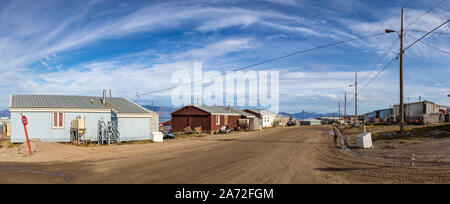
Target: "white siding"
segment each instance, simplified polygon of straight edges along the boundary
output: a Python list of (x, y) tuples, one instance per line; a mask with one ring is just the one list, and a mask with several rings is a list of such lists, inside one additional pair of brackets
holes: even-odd
[[(85, 126), (86, 124), (86, 136), (93, 141), (97, 141), (98, 120), (102, 119), (106, 122), (111, 120), (111, 113), (82, 113), (68, 112), (64, 113), (64, 128), (58, 129), (54, 129), (52, 126), (53, 119), (52, 112), (22, 112), (27, 117), (28, 121), (27, 129), (30, 139), (39, 139), (43, 142), (70, 142), (70, 125), (72, 120), (77, 116), (86, 117)], [(11, 142), (16, 143), (22, 143), (26, 141), (25, 136), (24, 129), (21, 121), (21, 117), (19, 112), (11, 112), (11, 121), (12, 125), (11, 130)]]
[(272, 124), (275, 118), (275, 116), (273, 115), (262, 115), (263, 124), (262, 122), (263, 128), (269, 127), (272, 127)]
[(150, 140), (151, 132), (151, 127), (150, 129), (151, 122), (151, 118), (133, 118), (119, 117), (118, 120), (118, 130), (120, 133), (121, 141), (147, 140)]

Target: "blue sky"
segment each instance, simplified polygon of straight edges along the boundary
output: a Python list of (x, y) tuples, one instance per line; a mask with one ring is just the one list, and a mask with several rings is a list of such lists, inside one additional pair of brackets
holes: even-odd
[[(2, 1), (0, 7), (0, 109), (7, 109), (10, 94), (25, 94), (40, 93), (51, 94), (100, 95), (102, 89), (113, 89), (113, 95), (135, 99), (136, 92), (146, 92), (173, 86), (169, 79), (173, 72), (192, 68), (193, 62), (202, 62), (204, 70), (224, 71), (316, 46), (366, 35), (381, 33), (385, 28), (400, 29), (400, 7), (406, 4), (406, 24), (409, 30), (405, 45), (409, 44), (422, 35), (450, 17), (450, 1), (445, 2), (413, 23), (419, 16), (442, 0), (418, 1), (392, 1), (324, 0), (320, 1), (296, 0), (223, 1), (219, 0), (205, 1), (110, 1), (106, 0), (88, 1)], [(252, 70), (280, 70), (280, 112), (299, 112), (303, 110), (319, 112), (337, 111), (337, 102), (343, 100), (344, 92), (352, 94), (353, 90), (349, 85), (354, 81), (354, 72), (358, 72), (361, 80), (360, 86), (364, 86), (377, 71), (397, 54), (399, 41), (394, 33), (306, 53), (252, 68)], [(449, 84), (450, 68), (448, 55), (419, 42), (406, 52), (405, 59), (405, 96), (416, 102), (419, 97), (450, 106), (448, 95), (450, 89), (438, 81)], [(386, 107), (398, 103), (398, 60), (375, 79), (359, 96), (359, 111), (363, 112)], [(450, 53), (450, 27), (446, 25), (423, 41)], [(140, 97), (140, 103), (151, 104), (151, 99), (155, 100), (155, 105), (170, 105), (170, 91)], [(352, 113), (353, 102), (349, 102), (349, 113)]]

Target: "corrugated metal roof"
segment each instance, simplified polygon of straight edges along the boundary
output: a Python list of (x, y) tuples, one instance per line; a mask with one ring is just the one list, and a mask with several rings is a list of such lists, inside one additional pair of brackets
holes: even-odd
[(274, 116), (278, 114), (269, 111), (257, 109), (246, 109), (252, 112), (257, 113), (263, 115), (270, 115)]
[(236, 109), (232, 108), (233, 111), (246, 117), (257, 117), (255, 115), (251, 114), (239, 109)]
[(193, 106), (198, 108), (204, 111), (211, 113), (231, 114), (241, 114), (236, 112), (235, 112), (231, 107), (229, 112), (228, 107), (220, 106), (215, 106), (197, 105), (193, 105)]
[(148, 110), (132, 102), (125, 98), (106, 98), (106, 104), (101, 103), (101, 97), (87, 96), (56, 95), (11, 95), (10, 108), (64, 108), (87, 109), (113, 109), (120, 113), (148, 113)]
[(234, 108), (230, 107), (229, 109), (231, 110), (228, 110), (228, 107), (224, 106), (215, 106), (197, 105), (192, 105), (204, 111), (211, 113), (230, 114), (237, 114), (242, 115), (246, 117), (255, 117), (254, 115), (246, 112), (239, 109)]

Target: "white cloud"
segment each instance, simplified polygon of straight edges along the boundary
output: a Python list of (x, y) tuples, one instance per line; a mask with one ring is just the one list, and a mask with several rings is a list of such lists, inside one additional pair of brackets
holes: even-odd
[[(257, 44), (261, 38), (282, 40), (300, 36), (306, 38), (304, 45), (310, 45), (308, 39), (325, 40), (329, 38), (340, 40), (382, 32), (390, 25), (392, 29), (399, 27), (399, 10), (375, 11), (374, 19), (368, 21), (347, 19), (335, 14), (331, 23), (327, 17), (316, 19), (290, 15), (276, 10), (240, 7), (235, 4), (230, 7), (221, 7), (217, 4), (171, 3), (153, 4), (130, 10), (130, 5), (122, 5), (120, 11), (107, 11), (116, 15), (99, 14), (95, 3), (77, 3), (69, 9), (59, 10), (45, 2), (28, 2), (24, 5), (17, 1), (13, 1), (0, 10), (0, 71), (2, 75), (0, 82), (0, 98), (6, 98), (14, 90), (27, 90), (40, 92), (65, 91), (73, 91), (78, 94), (94, 95), (103, 88), (111, 88), (121, 95), (132, 98), (135, 91), (148, 91), (168, 87), (167, 77), (177, 70), (191, 69), (193, 60), (204, 61), (209, 60), (233, 65), (238, 64), (225, 58), (228, 54), (245, 50), (258, 51), (254, 48), (264, 48), (265, 44)], [(66, 66), (59, 56), (70, 55), (72, 50), (93, 46), (105, 39), (118, 39), (144, 32), (155, 33), (175, 30), (202, 35), (202, 39), (195, 42), (189, 42), (189, 48), (183, 47), (187, 44), (180, 43), (180, 51), (163, 52), (155, 48), (150, 48), (146, 51), (133, 53), (111, 59), (95, 60)], [(280, 76), (285, 86), (281, 86), (282, 93), (290, 95), (286, 98), (299, 99), (316, 103), (318, 108), (327, 108), (325, 101), (336, 101), (343, 95), (342, 90), (352, 82), (354, 75), (353, 71), (339, 71), (331, 66), (307, 72), (289, 70)], [(391, 93), (395, 93), (396, 80), (385, 73), (376, 80), (361, 97), (362, 104), (366, 103), (371, 108), (395, 102)], [(377, 52), (382, 56), (397, 38), (393, 35), (354, 42), (349, 45), (365, 50), (368, 54)], [(417, 59), (430, 59), (433, 63), (448, 64), (448, 55), (438, 54), (434, 49), (418, 44), (408, 51), (407, 62)], [(437, 9), (424, 16), (408, 29), (429, 30), (443, 21), (449, 12), (443, 9)], [(268, 33), (237, 33), (229, 38), (220, 37), (221, 31), (228, 28), (247, 30), (260, 26)], [(450, 50), (447, 38), (432, 34), (426, 41), (444, 50)], [(421, 92), (416, 90), (425, 90), (416, 88), (412, 94), (440, 95), (443, 90), (434, 87)], [(422, 14), (424, 10), (407, 9), (407, 25), (414, 19)], [(276, 1), (268, 0), (282, 7), (300, 5), (302, 1), (286, 0)], [(48, 68), (53, 73), (47, 73), (30, 69), (30, 65), (37, 62)], [(150, 55), (160, 57), (155, 60), (143, 60)], [(244, 59), (256, 57), (250, 54), (239, 58)], [(331, 1), (349, 9), (343, 2)], [(0, 106), (7, 106), (5, 100), (0, 100)], [(450, 32), (449, 26), (438, 31)], [(411, 31), (411, 35), (420, 36), (421, 33)], [(335, 18), (342, 26), (333, 24)], [(439, 71), (450, 69), (444, 66)], [(407, 39), (406, 44), (411, 43), (411, 38)], [(388, 54), (397, 52), (396, 48)], [(361, 5), (352, 3), (352, 7)], [(274, 56), (278, 53), (270, 51)], [(67, 70), (62, 67), (72, 67)], [(353, 62), (343, 62), (349, 64)]]
[(181, 59), (190, 58), (194, 60), (205, 60), (210, 59), (214, 57), (222, 56), (228, 53), (234, 52), (238, 51), (253, 48), (250, 44), (252, 40), (251, 38), (244, 38), (240, 39), (231, 39), (220, 41), (216, 43), (209, 45), (206, 46), (202, 48), (196, 49), (191, 50), (185, 53), (175, 55), (174, 59)]
[(246, 27), (258, 21), (258, 17), (251, 15), (238, 15), (240, 16), (235, 16), (220, 18), (215, 20), (211, 20), (207, 21), (197, 28), (197, 30), (202, 31), (214, 31), (219, 29), (224, 28), (235, 26), (239, 26)]

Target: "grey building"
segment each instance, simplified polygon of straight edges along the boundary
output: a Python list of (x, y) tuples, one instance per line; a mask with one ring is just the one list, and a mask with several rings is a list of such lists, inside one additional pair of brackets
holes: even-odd
[[(439, 112), (440, 106), (430, 101), (420, 101), (422, 102), (417, 102), (404, 104), (405, 122), (414, 122), (419, 121), (424, 123), (431, 122), (439, 122)], [(394, 122), (399, 122), (400, 120), (400, 106), (396, 104), (393, 108), (393, 116)]]
[(158, 131), (158, 116), (157, 114), (138, 105), (125, 98), (107, 97), (79, 96), (57, 95), (11, 95), (9, 108), (11, 113), (11, 142), (16, 143), (24, 143), (26, 139), (21, 119), (21, 114), (25, 115), (28, 120), (27, 130), (30, 139), (38, 139), (43, 142), (71, 142), (71, 122), (78, 117), (84, 119), (86, 128), (85, 137), (92, 141), (97, 141), (99, 134), (99, 125), (100, 121), (107, 123), (110, 121), (116, 126), (120, 134), (120, 141), (146, 140), (151, 139), (152, 132)]

